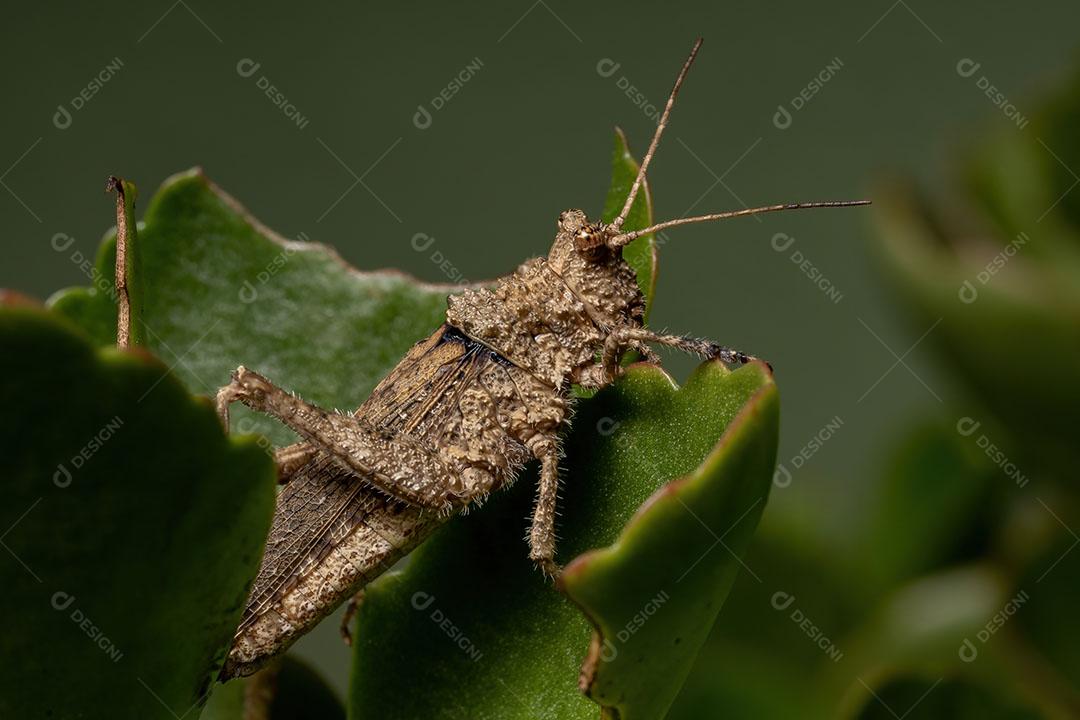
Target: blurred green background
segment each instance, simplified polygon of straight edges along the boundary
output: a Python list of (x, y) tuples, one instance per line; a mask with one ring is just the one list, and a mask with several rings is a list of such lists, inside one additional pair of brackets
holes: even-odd
[[(957, 172), (951, 163), (976, 130), (1013, 132), (1017, 126), (976, 83), (985, 76), (1024, 117), (1035, 114), (1034, 99), (1063, 82), (1076, 59), (1080, 6), (1069, 3), (1004, 4), (903, 2), (784, 3), (528, 3), (342, 5), (322, 2), (233, 4), (167, 1), (125, 6), (44, 4), (11, 10), (0, 32), (10, 68), (0, 80), (4, 98), (0, 207), (7, 225), (0, 284), (40, 298), (87, 279), (50, 241), (62, 232), (90, 259), (112, 216), (112, 201), (101, 193), (106, 174), (117, 173), (138, 183), (145, 200), (166, 176), (197, 164), (272, 229), (330, 244), (359, 268), (398, 267), (428, 281), (477, 280), (502, 274), (549, 247), (559, 211), (573, 206), (598, 214), (608, 181), (611, 127), (620, 125), (640, 155), (654, 127), (649, 108), (661, 105), (695, 36), (706, 38), (650, 175), (657, 219), (785, 201), (873, 198), (884, 177), (912, 175), (932, 194), (947, 191)], [(760, 582), (742, 575), (679, 713), (725, 701), (734, 716), (781, 715), (819, 673), (823, 651), (790, 616), (799, 608), (842, 655), (828, 684), (873, 686), (872, 664), (860, 661), (860, 629), (905, 579), (983, 555), (1004, 520), (970, 517), (969, 507), (997, 507), (986, 496), (1020, 492), (994, 463), (973, 490), (941, 478), (971, 475), (971, 442), (952, 431), (960, 417), (986, 418), (981, 406), (933, 354), (935, 314), (907, 311), (876, 266), (871, 211), (858, 209), (784, 214), (674, 230), (663, 248), (653, 326), (709, 337), (771, 360), (783, 396), (782, 465), (751, 564)], [(326, 625), (297, 649), (343, 688), (349, 655)], [(879, 710), (908, 707), (945, 672), (884, 688)], [(920, 708), (926, 717), (946, 717), (976, 691), (951, 681)], [(1031, 129), (1014, 133), (1032, 153), (1052, 152)], [(288, 100), (288, 114), (258, 87), (264, 77)], [(834, 290), (831, 297), (798, 266), (804, 259)], [(468, 78), (438, 110), (435, 98), (460, 75)], [(737, 645), (745, 678), (734, 684), (729, 649)], [(675, 377), (683, 377), (694, 361), (669, 356)], [(772, 609), (776, 592), (795, 597), (793, 608)], [(964, 59), (981, 64), (971, 78), (956, 70)], [(423, 253), (413, 247), (418, 232), (435, 239)], [(1072, 189), (1068, 175), (1056, 181), (1054, 198)], [(430, 256), (437, 250), (454, 269), (449, 276)], [(414, 120), (421, 104), (431, 115), (423, 129)], [(780, 105), (790, 112), (790, 124), (774, 121)], [(920, 554), (895, 549), (916, 542), (926, 546)], [(928, 507), (945, 509), (930, 520), (918, 515)], [(73, 102), (100, 75), (108, 80)]]

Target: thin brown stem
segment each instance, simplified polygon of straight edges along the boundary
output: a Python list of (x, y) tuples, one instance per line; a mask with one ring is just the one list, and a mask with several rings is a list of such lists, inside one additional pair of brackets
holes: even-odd
[(110, 176), (107, 181), (106, 191), (116, 191), (116, 219), (117, 233), (115, 279), (118, 309), (117, 326), (117, 348), (128, 349), (132, 343), (132, 313), (129, 283), (130, 252), (129, 231), (127, 225), (125, 192), (123, 182), (119, 177)]

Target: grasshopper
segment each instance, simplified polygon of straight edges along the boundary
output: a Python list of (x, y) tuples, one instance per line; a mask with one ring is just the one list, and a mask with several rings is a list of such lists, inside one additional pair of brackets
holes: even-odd
[(282, 488), (263, 559), (220, 677), (226, 679), (255, 672), (423, 540), (449, 516), (483, 500), (490, 493), (510, 484), (526, 461), (539, 460), (541, 470), (528, 539), (529, 557), (546, 575), (557, 575), (555, 530), (560, 454), (559, 433), (570, 413), (572, 385), (597, 389), (612, 383), (620, 371), (620, 357), (629, 350), (656, 362), (651, 345), (665, 346), (736, 365), (757, 360), (751, 355), (706, 340), (655, 332), (643, 326), (645, 303), (634, 271), (622, 256), (622, 249), (638, 237), (680, 225), (783, 210), (858, 205), (866, 201), (783, 204), (681, 218), (626, 232), (622, 227), (642, 185), (681, 86), (702, 42), (699, 38), (682, 67), (620, 214), (609, 224), (589, 220), (584, 211), (572, 209), (559, 214), (554, 242), (546, 257), (531, 259), (488, 287), (467, 289), (449, 297), (445, 323), (415, 345), (356, 411), (346, 415), (318, 408), (241, 365), (217, 395), (217, 408), (227, 429), (229, 404), (236, 401), (275, 418), (299, 434), (303, 441), (275, 452)]

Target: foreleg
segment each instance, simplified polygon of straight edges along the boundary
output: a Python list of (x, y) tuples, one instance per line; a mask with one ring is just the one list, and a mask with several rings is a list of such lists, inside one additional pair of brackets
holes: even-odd
[(646, 328), (632, 327), (620, 327), (613, 330), (605, 340), (601, 363), (608, 378), (612, 380), (617, 374), (619, 357), (626, 348), (637, 343), (648, 343), (672, 347), (685, 352), (733, 364), (743, 364), (759, 359), (744, 352), (723, 346), (708, 340), (678, 335), (657, 333)]

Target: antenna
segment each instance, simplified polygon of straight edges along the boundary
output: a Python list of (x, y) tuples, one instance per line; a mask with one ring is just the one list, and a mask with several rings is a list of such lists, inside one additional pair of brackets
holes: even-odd
[(694, 60), (703, 41), (702, 37), (698, 38), (695, 43), (676, 80), (647, 152), (644, 157), (624, 205), (619, 215), (609, 226), (612, 231), (617, 233), (628, 215), (645, 176), (647, 168), (657, 148), (660, 139), (667, 124), (669, 116), (680, 88)]
[(711, 221), (780, 211), (832, 207), (845, 207), (869, 205), (871, 200), (857, 200), (853, 201), (834, 201), (779, 204), (691, 217), (681, 218), (667, 221), (642, 229), (616, 235), (610, 238), (607, 243), (612, 249), (624, 246), (638, 237), (679, 225)]

